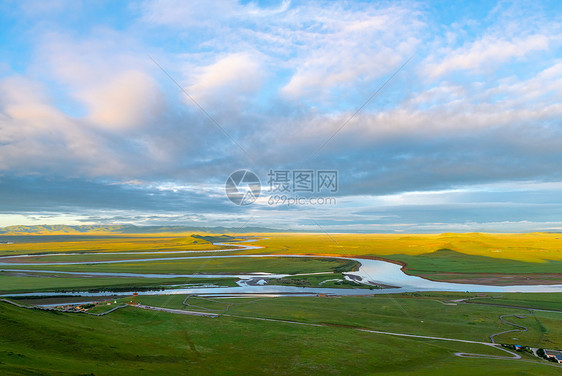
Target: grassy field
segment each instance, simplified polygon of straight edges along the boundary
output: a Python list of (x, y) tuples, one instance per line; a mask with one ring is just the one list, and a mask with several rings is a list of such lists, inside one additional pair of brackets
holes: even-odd
[[(489, 335), (514, 328), (499, 321), (499, 316), (506, 314), (528, 315), (527, 311), (514, 308), (472, 304), (445, 305), (440, 294), (429, 293), (424, 297), (418, 297), (412, 294), (382, 295), (367, 297), (314, 298), (290, 297), (261, 299), (207, 299), (190, 296), (187, 301), (189, 307), (182, 304), (186, 296), (140, 296), (132, 299), (140, 303), (177, 309), (193, 309), (196, 305), (216, 312), (242, 316), (250, 316), (355, 327), (377, 330), (434, 336), (440, 336), (479, 341), (489, 341)], [(529, 328), (524, 337), (519, 335), (520, 343), (506, 336), (506, 342), (538, 347), (547, 345), (562, 348), (562, 313), (536, 312), (527, 319), (514, 319), (514, 323), (521, 323)], [(551, 301), (560, 301), (562, 294), (551, 295)], [(544, 317), (548, 324), (541, 323)]]
[[(255, 245), (266, 246), (268, 252), (276, 253), (323, 254), (367, 255), (376, 256), (408, 255), (412, 256), (431, 253), (443, 249), (451, 250), (469, 255), (484, 256), (496, 259), (515, 260), (530, 263), (543, 263), (549, 261), (562, 261), (562, 234), (539, 233), (519, 234), (490, 234), (468, 233), (466, 234), (434, 234), (412, 235), (380, 234), (307, 234), (254, 234), (262, 238)], [(256, 250), (257, 254), (264, 250)]]
[[(521, 309), (516, 307), (562, 310), (562, 294), (490, 294), (463, 304), (451, 301), (476, 296), (464, 293), (432, 293), (428, 292), (364, 297), (321, 298), (299, 297), (208, 300), (191, 296), (184, 305), (185, 296), (175, 295), (129, 297), (95, 308), (94, 312), (102, 312), (130, 300), (162, 307), (217, 312), (224, 314), (217, 319), (150, 311), (129, 307), (98, 317), (81, 314), (27, 310), (0, 302), (0, 375), (82, 375), (175, 374), (206, 375), (341, 375), (470, 375), (484, 373), (488, 375), (543, 375), (561, 371), (524, 354), (527, 361), (457, 358), (454, 352), (505, 355), (484, 345), (389, 336), (356, 331), (361, 328), (383, 331), (481, 341), (489, 341), (489, 335), (514, 328), (499, 319), (500, 315), (513, 315), (506, 319), (529, 328), (528, 332), (512, 332), (496, 336), (497, 341), (562, 349), (562, 314)], [(246, 254), (295, 254), (382, 257), (407, 264), (408, 272), (435, 278), (435, 273), (456, 273), (467, 276), (480, 273), (550, 274), (555, 279), (560, 270), (562, 241), (554, 234), (490, 235), (486, 234), (400, 235), (347, 235), (271, 234), (255, 243), (264, 249), (231, 252)], [(0, 244), (0, 255), (83, 252), (89, 254), (25, 258), (27, 262), (86, 261), (132, 259), (125, 263), (52, 266), (13, 266), (18, 269), (41, 269), (75, 271), (152, 273), (228, 273), (267, 272), (287, 274), (324, 272), (328, 274), (284, 278), (291, 283), (317, 287), (326, 279), (342, 279), (342, 272), (357, 266), (344, 260), (297, 258), (216, 258), (189, 260), (170, 259), (147, 262), (134, 261), (144, 255), (111, 255), (106, 252), (133, 251), (149, 252), (217, 249), (209, 241), (232, 240), (218, 235), (194, 236), (78, 236), (14, 237), (15, 244)], [(161, 279), (78, 277), (60, 274), (21, 274), (8, 271), (0, 274), (0, 292), (102, 289), (138, 289), (166, 284), (207, 283), (234, 286), (234, 279)], [(314, 326), (259, 320), (255, 318), (283, 320), (322, 325)], [(322, 287), (354, 287), (325, 282)]]
[(291, 276), (280, 279), (272, 279), (268, 281), (268, 285), (285, 285), (290, 286), (311, 287), (334, 288), (367, 288), (373, 286), (367, 286), (363, 284), (345, 280), (343, 273), (328, 274), (330, 275), (324, 274), (319, 275), (297, 276)]
[(110, 252), (133, 251), (162, 251), (207, 250), (221, 249), (226, 247), (213, 245), (207, 240), (201, 238), (178, 234), (165, 236), (145, 235), (126, 236), (120, 235), (100, 235), (96, 236), (88, 235), (34, 235), (12, 236), (0, 236), (0, 242), (9, 242), (0, 244), (0, 256), (27, 254), (81, 252)]
[(418, 299), (437, 299), (443, 301), (450, 301), (472, 297), (467, 301), (473, 304), (496, 305), (533, 308), (537, 309), (562, 311), (562, 293), (491, 293), (479, 295), (469, 294), (462, 292), (414, 292), (410, 293), (400, 294), (398, 296), (410, 297)]
[(495, 298), (489, 299), (484, 298), (472, 300), (474, 303), (493, 304), (509, 305), (511, 306), (526, 307), (549, 310), (557, 310), (562, 311), (562, 294), (542, 293), (534, 293), (530, 294), (524, 293), (510, 293), (508, 294), (491, 294)]
[(166, 258), (189, 257), (214, 256), (225, 255), (231, 254), (237, 250), (222, 252), (208, 252), (201, 250), (191, 250), (179, 253), (170, 253), (143, 251), (138, 254), (133, 254), (126, 252), (109, 253), (109, 252), (74, 254), (41, 256), (17, 257), (2, 260), (3, 262), (26, 263), (45, 263), (68, 262), (90, 262), (103, 261), (126, 260), (140, 260), (150, 258)]
[(389, 255), (385, 256), (390, 259), (402, 262), (408, 265), (408, 270), (414, 272), (446, 271), (456, 273), (471, 273), (475, 272), (484, 273), (493, 273), (499, 271), (513, 273), (556, 273), (562, 271), (562, 261), (525, 262), (523, 261), (468, 254), (455, 251), (445, 250), (440, 250), (428, 254), (412, 255), (403, 255), (399, 254)]
[(71, 277), (67, 275), (56, 274), (25, 276), (12, 276), (5, 272), (0, 274), (0, 294), (48, 291), (75, 291), (112, 289), (111, 290), (131, 291), (150, 288), (157, 289), (168, 285), (183, 284), (193, 284), (197, 285), (206, 284), (213, 284), (221, 286), (237, 286), (234, 278), (215, 278), (211, 279), (185, 278), (130, 278), (108, 277)]
[[(317, 327), (222, 316), (216, 319), (147, 311), (130, 307), (99, 317), (76, 314), (26, 310), (0, 302), (0, 372), (4, 375), (40, 374), (45, 375), (111, 375), (148, 374), (233, 375), (247, 374), (256, 375), (377, 375), (469, 375), (478, 374), (485, 370), (487, 375), (546, 375), (558, 371), (546, 364), (508, 360), (473, 359), (454, 357), (454, 352), (504, 355), (499, 351), (480, 345), (433, 340), (406, 338), (361, 332), (337, 325)], [(350, 325), (392, 328), (386, 321), (393, 321), (390, 313), (377, 318), (365, 317), (366, 309), (377, 310), (396, 304), (377, 298), (322, 299), (318, 298), (289, 298), (268, 300), (237, 306), (237, 314), (275, 315), (279, 317), (295, 317), (309, 322), (346, 320), (354, 311), (360, 314)], [(420, 316), (413, 305), (400, 301), (403, 308), (412, 315)], [(415, 329), (414, 325), (406, 325), (406, 329)], [(490, 322), (489, 329), (496, 330)], [(476, 313), (468, 318), (480, 316)]]
[(19, 269), (40, 270), (44, 269), (56, 271), (105, 272), (140, 273), (209, 274), (225, 274), (259, 272), (290, 274), (344, 271), (351, 271), (358, 265), (355, 261), (320, 258), (271, 258), (265, 257), (255, 258), (249, 257), (247, 258), (213, 258), (166, 260), (143, 262), (136, 261), (104, 264), (56, 265), (49, 265), (9, 266), (3, 265), (2, 269)]

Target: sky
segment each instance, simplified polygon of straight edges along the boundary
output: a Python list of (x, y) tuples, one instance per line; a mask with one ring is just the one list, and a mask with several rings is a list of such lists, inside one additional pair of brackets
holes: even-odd
[[(27, 224), (110, 224), (264, 227), (301, 231), (406, 233), (488, 231), (496, 232), (561, 231), (562, 223), (562, 6), (556, 1), (227, 1), (96, 1), (0, 1), (0, 226)], [(238, 205), (227, 198), (224, 186), (232, 172), (251, 170), (262, 184), (258, 199), (247, 205)], [(319, 189), (321, 171), (337, 172), (337, 189)], [(296, 176), (312, 171), (313, 192), (297, 191)], [(280, 189), (283, 173), (291, 178), (286, 192)], [(240, 193), (249, 190), (242, 182)]]

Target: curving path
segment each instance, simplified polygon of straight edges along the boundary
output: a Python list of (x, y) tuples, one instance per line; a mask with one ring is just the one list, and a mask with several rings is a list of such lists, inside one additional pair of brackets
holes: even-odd
[[(524, 332), (528, 331), (528, 328), (524, 326), (513, 323), (504, 319), (504, 317), (515, 317), (520, 319), (524, 319), (528, 316), (521, 315), (511, 314), (509, 315), (500, 315), (499, 318), (501, 321), (509, 325), (515, 326), (517, 329), (508, 330), (493, 334), (489, 336), (490, 339), (492, 343), (495, 343), (495, 337), (502, 334), (513, 332)], [(531, 313), (532, 315), (532, 311), (530, 311)]]

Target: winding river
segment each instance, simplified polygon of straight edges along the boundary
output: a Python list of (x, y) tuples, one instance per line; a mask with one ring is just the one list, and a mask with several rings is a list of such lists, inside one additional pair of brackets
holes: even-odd
[[(270, 257), (322, 258), (354, 260), (361, 264), (357, 271), (344, 273), (347, 279), (352, 279), (372, 288), (340, 289), (333, 288), (281, 286), (263, 284), (262, 280), (287, 277), (287, 274), (254, 273), (229, 275), (177, 274), (122, 273), (102, 272), (66, 272), (51, 270), (11, 269), (0, 269), (2, 271), (60, 274), (83, 276), (110, 276), (144, 278), (239, 278), (238, 287), (208, 287), (178, 288), (149, 291), (138, 291), (142, 295), (170, 294), (219, 295), (256, 294), (276, 296), (289, 294), (308, 295), (324, 294), (331, 295), (365, 295), (428, 291), (477, 292), (562, 292), (562, 285), (538, 285), (500, 286), (454, 283), (433, 281), (404, 273), (399, 265), (385, 261), (359, 258), (326, 256), (284, 255), (207, 255), (203, 256), (183, 256), (163, 258), (158, 257), (129, 260), (118, 260), (75, 262), (22, 263), (0, 262), (0, 266), (32, 266), (99, 264), (131, 262), (148, 262), (152, 261), (209, 258)], [(7, 294), (1, 296), (75, 296), (130, 295), (134, 292), (117, 292), (108, 291), (95, 293), (83, 292), (53, 292), (18, 294)], [(258, 249), (263, 247), (244, 244), (214, 243), (221, 246), (234, 246), (238, 248), (209, 251), (133, 252), (115, 252), (103, 254), (148, 254), (181, 253), (222, 252)], [(78, 253), (7, 256), (1, 258), (47, 257), (57, 255), (78, 255)], [(392, 288), (382, 288), (372, 289), (373, 285), (395, 286)], [(258, 282), (250, 285), (248, 281)]]

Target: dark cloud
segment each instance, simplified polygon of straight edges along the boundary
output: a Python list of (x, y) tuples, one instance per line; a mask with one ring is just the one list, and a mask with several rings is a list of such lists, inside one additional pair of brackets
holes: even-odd
[(148, 213), (197, 213), (230, 212), (236, 208), (229, 203), (225, 195), (210, 196), (203, 185), (199, 189), (195, 187), (189, 191), (185, 190), (169, 188), (164, 189), (153, 186), (128, 183), (121, 183), (50, 177), (49, 178), (29, 176), (23, 177), (15, 177), (1, 176), (0, 181), (0, 212), (9, 213), (65, 212), (78, 213), (107, 210), (114, 211), (144, 211)]

